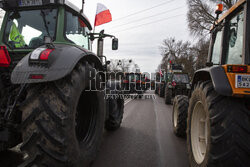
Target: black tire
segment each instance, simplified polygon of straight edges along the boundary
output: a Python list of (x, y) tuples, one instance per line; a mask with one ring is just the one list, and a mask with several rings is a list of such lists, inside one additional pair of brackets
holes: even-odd
[(188, 105), (188, 97), (183, 95), (179, 95), (174, 98), (173, 105), (172, 119), (174, 134), (178, 137), (186, 137), (187, 119)]
[(1, 99), (2, 98), (4, 94), (3, 89), (4, 91), (4, 86), (2, 82), (2, 79), (0, 77), (0, 101)]
[(124, 111), (124, 100), (119, 98), (120, 99), (108, 99), (109, 111), (109, 116), (105, 123), (105, 129), (109, 131), (114, 131), (120, 128), (122, 122)]
[[(3, 85), (1, 77), (0, 78), (0, 108), (1, 106), (4, 102), (4, 97), (3, 99), (4, 95), (4, 90), (3, 92), (4, 88), (4, 85)], [(6, 142), (0, 142), (0, 152), (5, 151), (8, 147), (8, 143)]]
[(158, 92), (158, 86), (155, 86), (155, 93), (157, 96)]
[[(196, 85), (189, 103), (188, 117), (187, 128), (187, 140), (189, 160), (191, 167), (212, 167), (217, 166), (224, 167), (243, 167), (250, 166), (250, 111), (246, 105), (250, 103), (250, 99), (237, 98), (221, 96), (214, 90), (212, 82), (208, 81)], [(203, 160), (197, 163), (197, 158), (194, 157), (194, 152), (197, 151), (192, 149), (196, 147), (194, 147), (192, 142), (191, 135), (198, 131), (192, 132), (191, 128), (193, 120), (192, 119), (195, 114), (192, 113), (196, 111), (194, 108), (198, 104), (202, 104), (204, 107), (201, 108), (206, 114), (207, 119), (204, 120), (207, 121), (207, 137), (204, 139), (207, 139)], [(201, 112), (200, 108), (198, 111)]]
[(162, 84), (161, 83), (159, 91), (159, 95), (160, 97), (164, 97), (165, 91), (165, 86), (166, 85)]
[(88, 166), (94, 159), (102, 141), (102, 137), (104, 126), (105, 113), (104, 104), (104, 93), (99, 91), (85, 91), (90, 87), (89, 82), (90, 81), (89, 72), (94, 70), (91, 66), (86, 63), (78, 63), (74, 70), (65, 78), (52, 83), (41, 84), (42, 87), (35, 87), (29, 90), (25, 106), (22, 108), (23, 114), (22, 133), (23, 131), (23, 144), (21, 149), (27, 153), (29, 157), (21, 166), (54, 166), (58, 167), (63, 166)]
[(172, 98), (172, 89), (170, 89), (166, 87), (165, 90), (165, 104), (169, 104), (167, 105), (171, 104)]
[(143, 95), (143, 91), (137, 91), (137, 95), (139, 99), (142, 99)]
[[(3, 99), (2, 100), (3, 94), (4, 86), (3, 86), (1, 78), (0, 79), (0, 107), (1, 107)], [(4, 143), (2, 142), (0, 142), (0, 152), (4, 151), (5, 149), (6, 151), (6, 147)]]

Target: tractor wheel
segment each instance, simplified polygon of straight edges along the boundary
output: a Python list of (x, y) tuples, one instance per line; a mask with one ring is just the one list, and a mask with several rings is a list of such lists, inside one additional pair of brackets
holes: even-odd
[(164, 93), (165, 89), (165, 88), (164, 84), (161, 84), (159, 90), (159, 95), (160, 97), (164, 97), (165, 91)]
[(109, 117), (107, 121), (106, 119), (105, 125), (105, 129), (109, 131), (114, 131), (118, 129), (119, 128), (120, 128), (122, 122), (124, 110), (124, 100), (122, 99), (108, 99), (109, 111)]
[(250, 166), (250, 157), (249, 159), (250, 151), (250, 112), (247, 106), (249, 99), (237, 98), (221, 96), (214, 89), (211, 81), (207, 81), (196, 85), (189, 103), (187, 129), (187, 140), (189, 160), (191, 167), (201, 167), (224, 166), (229, 167), (242, 166)]
[(4, 94), (3, 89), (4, 91), (4, 86), (0, 77), (0, 100), (2, 98)]
[[(88, 166), (93, 161), (100, 146), (102, 139), (104, 125), (105, 113), (104, 96), (103, 92), (97, 91), (87, 91), (90, 87), (90, 82), (89, 73), (95, 71), (91, 66), (84, 62), (85, 63), (79, 63), (71, 73), (63, 79), (50, 83), (42, 84), (31, 89), (28, 92), (26, 103), (22, 108), (23, 114), (22, 133), (23, 131), (23, 146), (20, 148), (28, 154), (28, 158), (21, 166), (54, 166), (58, 167), (71, 166)], [(101, 81), (97, 80), (91, 87), (96, 84), (99, 85)], [(101, 78), (97, 76), (96, 78)]]
[[(4, 91), (4, 85), (3, 85), (0, 77), (0, 107), (1, 107), (4, 95), (3, 89)], [(3, 142), (0, 142), (0, 152), (1, 152), (7, 149), (7, 144)]]
[(159, 87), (155, 86), (155, 93), (157, 96), (158, 92), (158, 88)]
[(165, 104), (171, 104), (172, 96), (172, 89), (170, 89), (166, 87), (165, 90)]
[(173, 124), (174, 134), (179, 137), (186, 137), (187, 120), (188, 104), (188, 97), (183, 95), (179, 95), (175, 97), (173, 104), (172, 120)]
[(137, 94), (138, 94), (138, 98), (141, 99), (142, 99), (143, 95), (143, 91), (138, 91)]

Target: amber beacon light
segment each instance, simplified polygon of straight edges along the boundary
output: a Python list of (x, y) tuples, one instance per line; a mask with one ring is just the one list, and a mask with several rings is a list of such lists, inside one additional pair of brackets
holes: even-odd
[(216, 8), (215, 14), (216, 13), (218, 15), (222, 13), (223, 11), (223, 4), (218, 4)]

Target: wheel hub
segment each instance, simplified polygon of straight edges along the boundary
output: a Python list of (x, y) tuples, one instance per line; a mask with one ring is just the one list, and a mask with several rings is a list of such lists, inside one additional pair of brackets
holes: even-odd
[(201, 101), (198, 101), (195, 105), (192, 115), (191, 122), (191, 141), (192, 151), (195, 161), (199, 164), (200, 164), (204, 161), (207, 150), (208, 132), (208, 118), (204, 108), (204, 106)]
[(174, 105), (174, 119), (173, 117), (174, 121), (173, 119), (174, 123), (174, 126), (176, 129), (177, 125), (178, 113), (178, 109), (177, 105)]

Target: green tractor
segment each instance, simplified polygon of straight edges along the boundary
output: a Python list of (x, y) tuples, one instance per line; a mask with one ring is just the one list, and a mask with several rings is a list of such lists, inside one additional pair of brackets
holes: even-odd
[[(216, 166), (227, 167), (243, 167), (250, 166), (250, 48), (250, 2), (247, 0), (239, 0), (236, 4), (223, 15), (220, 19), (216, 20), (211, 30), (211, 37), (207, 68), (201, 69), (196, 72), (193, 78), (190, 96), (178, 96), (174, 99), (173, 110), (173, 125), (174, 133), (178, 136), (186, 136), (187, 140), (189, 162), (191, 167), (212, 167)], [(221, 3), (216, 12), (219, 15), (224, 10)]]
[(164, 84), (165, 91), (164, 89), (165, 97), (164, 95), (165, 100), (165, 104), (171, 104), (173, 99), (178, 95), (188, 95), (191, 88), (190, 86), (190, 82), (188, 74), (183, 72), (183, 67), (180, 65), (174, 64), (170, 62), (169, 65), (169, 67), (167, 73), (165, 73), (165, 86)]
[[(21, 150), (28, 154), (22, 166), (88, 166), (94, 159), (101, 144), (104, 126), (107, 130), (115, 130), (120, 127), (123, 115), (124, 101), (118, 98), (104, 98), (111, 91), (118, 93), (117, 86), (112, 82), (106, 81), (105, 76), (107, 64), (106, 57), (103, 56), (103, 38), (108, 37), (113, 38), (113, 50), (118, 50), (118, 40), (113, 36), (104, 33), (104, 31), (97, 33), (89, 33), (92, 29), (91, 24), (81, 10), (71, 3), (66, 0), (4, 0), (0, 2), (0, 7), (6, 12), (4, 17), (0, 35), (0, 151), (12, 148), (21, 142)], [(98, 51), (97, 55), (91, 52), (91, 40), (98, 39)], [(104, 88), (103, 83), (109, 83)]]

